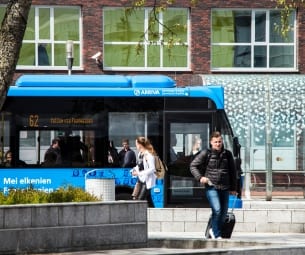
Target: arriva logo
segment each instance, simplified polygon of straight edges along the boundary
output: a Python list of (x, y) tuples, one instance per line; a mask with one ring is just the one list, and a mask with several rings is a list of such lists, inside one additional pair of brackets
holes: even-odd
[(148, 95), (159, 95), (161, 94), (159, 90), (157, 89), (136, 89), (134, 90), (134, 94), (135, 96)]

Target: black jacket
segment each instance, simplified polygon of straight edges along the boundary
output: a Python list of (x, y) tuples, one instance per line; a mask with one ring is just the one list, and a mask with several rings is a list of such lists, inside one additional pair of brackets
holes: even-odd
[(119, 152), (119, 159), (121, 167), (127, 168), (131, 168), (136, 166), (136, 155), (134, 151), (130, 149), (127, 150), (123, 149)]
[(225, 190), (236, 191), (236, 170), (232, 153), (229, 150), (223, 149), (221, 151), (209, 150), (204, 150), (199, 153), (193, 160), (190, 165), (190, 170), (193, 175), (195, 179), (199, 181), (201, 177), (207, 177), (212, 183), (215, 187), (217, 189)]
[(46, 166), (58, 166), (62, 164), (61, 151), (59, 148), (53, 148), (51, 145), (46, 152), (44, 157), (44, 161), (43, 165)]

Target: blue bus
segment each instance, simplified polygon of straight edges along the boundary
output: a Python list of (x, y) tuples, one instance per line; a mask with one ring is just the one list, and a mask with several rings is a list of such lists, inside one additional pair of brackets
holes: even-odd
[[(128, 139), (131, 149), (135, 150), (135, 140), (138, 135), (149, 138), (162, 160), (167, 164), (168, 170), (164, 179), (157, 179), (157, 184), (151, 191), (155, 207), (207, 207), (207, 202), (204, 195), (204, 188), (195, 181), (189, 170), (189, 164), (195, 152), (209, 146), (209, 134), (216, 129), (223, 134), (225, 146), (234, 152), (234, 157), (239, 158), (238, 140), (234, 136), (224, 109), (224, 88), (217, 85), (178, 87), (172, 78), (162, 75), (136, 75), (132, 76), (116, 75), (23, 75), (10, 87), (1, 113), (0, 136), (1, 150), (0, 189), (5, 193), (14, 188), (26, 188), (30, 186), (43, 191), (50, 192), (62, 186), (69, 185), (85, 188), (85, 178), (111, 178), (115, 180), (115, 200), (131, 199), (131, 192), (137, 180), (130, 175), (130, 169), (122, 168), (118, 165), (109, 164), (107, 152), (110, 144), (118, 151), (122, 148), (122, 139)], [(52, 140), (60, 137), (63, 162), (61, 166), (48, 166), (44, 164), (44, 155)], [(5, 154), (9, 149), (13, 156), (12, 163), (8, 168), (5, 163)]]

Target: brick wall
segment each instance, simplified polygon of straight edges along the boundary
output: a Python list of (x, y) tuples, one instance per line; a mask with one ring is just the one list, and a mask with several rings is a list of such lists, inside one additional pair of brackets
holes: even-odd
[[(199, 1), (198, 5), (194, 7), (190, 6), (190, 0), (177, 0), (174, 7), (189, 7), (191, 8), (191, 58), (191, 72), (165, 73), (177, 80), (177, 85), (195, 85), (202, 81), (198, 78), (198, 74), (206, 74), (211, 73), (210, 68), (210, 14), (211, 8), (226, 8), (230, 7), (239, 8), (273, 8), (276, 4), (272, 1), (264, 1), (260, 0), (256, 1), (241, 0), (237, 1), (217, 1), (213, 0), (205, 1)], [(82, 6), (83, 16), (83, 55), (84, 71), (81, 73), (96, 74), (110, 74), (115, 72), (105, 72), (98, 67), (90, 57), (99, 51), (102, 51), (103, 28), (102, 24), (103, 16), (102, 8), (106, 6), (130, 6), (131, 0), (122, 0), (118, 1), (108, 0), (101, 1), (97, 0), (86, 1), (76, 0), (62, 0), (60, 1), (50, 0), (47, 5), (78, 5)], [(299, 24), (298, 31), (299, 45), (298, 49), (299, 73), (305, 73), (305, 62), (301, 60), (305, 59), (305, 25), (305, 21), (304, 12), (298, 11), (298, 18)], [(33, 5), (45, 4), (45, 1), (39, 0), (33, 0)], [(151, 6), (154, 1), (149, 0), (147, 5)], [(1, 0), (0, 3), (6, 1)]]

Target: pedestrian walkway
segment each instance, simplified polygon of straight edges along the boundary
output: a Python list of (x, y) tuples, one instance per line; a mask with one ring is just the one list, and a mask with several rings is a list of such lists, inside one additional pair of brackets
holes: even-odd
[[(236, 210), (237, 218), (241, 221), (248, 217), (242, 211), (252, 211), (253, 216), (250, 218), (256, 221), (264, 221), (262, 214), (265, 210), (270, 211), (268, 214), (270, 219), (279, 225), (283, 222), (287, 221), (287, 212), (291, 213), (289, 220), (294, 219), (294, 221), (298, 220), (303, 228), (293, 232), (289, 227), (290, 232), (275, 232), (277, 233), (264, 232), (262, 227), (256, 229), (258, 231), (248, 231), (244, 228), (240, 229), (237, 222), (231, 239), (213, 240), (205, 240), (203, 230), (206, 223), (200, 227), (202, 232), (194, 232), (186, 231), (182, 232), (174, 231), (170, 232), (148, 231), (148, 242), (145, 248), (86, 251), (82, 251), (59, 253), (50, 253), (56, 255), (131, 255), (155, 255), (182, 254), (186, 255), (190, 254), (217, 255), (256, 255), (260, 254), (277, 255), (289, 254), (290, 255), (305, 255), (304, 211), (305, 209), (305, 199), (290, 199), (276, 198), (272, 201), (266, 201), (262, 198), (257, 199), (244, 200), (243, 209)], [(202, 210), (197, 208), (189, 209), (183, 214), (186, 218), (193, 214), (193, 210)], [(203, 210), (205, 215), (209, 215), (209, 209)], [(161, 212), (167, 212), (172, 209), (168, 208)], [(177, 224), (183, 224), (179, 215), (180, 220)], [(158, 210), (154, 209), (153, 212), (155, 215)], [(166, 220), (168, 220), (167, 213), (163, 218), (166, 216)], [(292, 225), (289, 221), (286, 225)], [(195, 225), (200, 224), (196, 221)], [(260, 215), (256, 213), (260, 211)], [(277, 228), (269, 228), (274, 230)]]
[(232, 238), (230, 239), (214, 240), (205, 240), (203, 237), (203, 233), (197, 232), (156, 232), (148, 234), (149, 241), (148, 244), (148, 248), (110, 250), (84, 251), (60, 253), (55, 253), (58, 255), (99, 255), (103, 254), (108, 255), (151, 255), (186, 254), (204, 254), (221, 255), (219, 254), (249, 255), (266, 254), (268, 250), (268, 255), (280, 255), (284, 254), (295, 255), (301, 255), (305, 254), (305, 234), (280, 233), (233, 233)]

